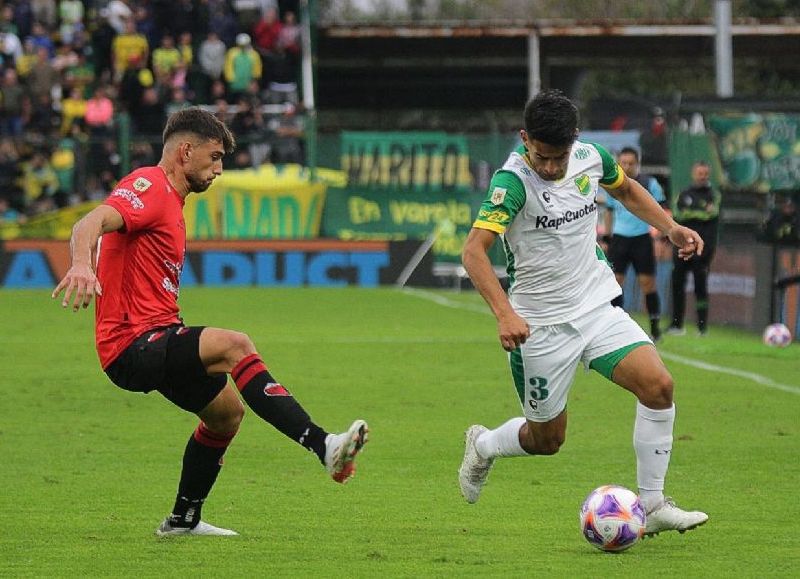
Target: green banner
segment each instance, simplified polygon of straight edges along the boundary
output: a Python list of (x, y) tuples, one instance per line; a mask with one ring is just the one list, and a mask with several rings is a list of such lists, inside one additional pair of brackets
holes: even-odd
[(392, 193), (356, 188), (329, 189), (322, 227), (323, 235), (349, 240), (391, 240), (424, 239), (435, 233), (436, 239), (433, 248), (434, 257), (440, 261), (459, 261), (463, 244), (470, 229), (482, 195), (470, 192), (452, 192), (448, 194), (441, 192), (437, 195), (414, 191), (399, 191)]
[(394, 132), (384, 133), (362, 132), (342, 132), (341, 168), (347, 174), (349, 186), (367, 189), (398, 189), (418, 192), (457, 191), (470, 190), (472, 186), (466, 137), (438, 132)]
[(343, 132), (341, 138), (341, 169), (348, 178), (347, 188), (329, 189), (322, 225), (322, 234), (350, 240), (378, 239), (386, 240), (424, 239), (435, 236), (433, 253), (437, 261), (457, 262), (483, 195), (473, 191), (468, 144), (464, 136), (447, 134), (443, 132)]
[(800, 115), (774, 114), (748, 114), (746, 115), (713, 116), (708, 119), (708, 125), (712, 133), (723, 171), (723, 184), (729, 188), (759, 192), (794, 190), (800, 189)]

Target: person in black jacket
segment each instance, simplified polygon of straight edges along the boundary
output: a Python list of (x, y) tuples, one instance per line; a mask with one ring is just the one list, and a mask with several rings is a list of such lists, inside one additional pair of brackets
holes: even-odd
[(705, 249), (701, 255), (694, 254), (688, 261), (678, 257), (677, 252), (673, 252), (672, 297), (672, 322), (666, 333), (670, 335), (684, 335), (685, 298), (686, 294), (685, 286), (687, 274), (691, 270), (694, 280), (694, 287), (696, 302), (698, 334), (702, 336), (707, 333), (708, 312), (709, 308), (708, 281), (710, 265), (714, 255), (717, 237), (721, 194), (710, 185), (710, 165), (704, 161), (698, 161), (692, 165), (692, 184), (673, 199), (672, 207), (674, 219), (680, 224), (697, 231), (705, 242)]

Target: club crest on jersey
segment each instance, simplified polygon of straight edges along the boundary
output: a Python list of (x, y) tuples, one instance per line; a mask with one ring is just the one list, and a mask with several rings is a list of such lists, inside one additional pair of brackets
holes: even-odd
[(499, 187), (495, 187), (492, 192), (490, 200), (493, 205), (498, 205), (502, 204), (505, 198), (507, 192), (506, 188)]
[(587, 174), (582, 174), (575, 178), (574, 182), (579, 191), (583, 195), (588, 195), (591, 191), (591, 181)]
[(264, 394), (267, 396), (291, 396), (288, 390), (280, 384), (271, 382), (264, 387)]
[(143, 192), (147, 190), (152, 184), (149, 180), (143, 177), (138, 177), (134, 182), (132, 186), (136, 191)]

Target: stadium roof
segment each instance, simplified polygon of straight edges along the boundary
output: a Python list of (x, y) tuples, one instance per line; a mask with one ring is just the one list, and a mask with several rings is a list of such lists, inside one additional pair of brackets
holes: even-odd
[[(509, 102), (523, 102), (528, 92), (527, 79), (531, 77), (531, 47), (534, 42), (544, 86), (564, 85), (563, 77), (587, 68), (681, 67), (697, 69), (698, 74), (714, 74), (716, 28), (712, 19), (671, 21), (597, 19), (591, 20), (552, 19), (527, 22), (514, 20), (486, 22), (464, 21), (428, 23), (424, 22), (352, 23), (323, 22), (319, 25), (317, 58), (320, 92), (332, 105), (379, 106), (387, 103), (396, 90), (405, 102), (433, 101), (441, 94), (440, 102), (463, 99), (472, 103), (483, 99), (489, 107), (503, 104), (489, 93), (507, 91)], [(760, 20), (735, 18), (730, 24), (733, 61), (758, 69), (767, 67), (787, 73), (793, 77), (800, 76), (800, 60), (797, 56), (800, 45), (800, 19)], [(440, 91), (443, 80), (449, 82), (451, 91)], [(476, 84), (483, 84), (483, 90), (476, 90)], [(457, 91), (460, 86), (466, 91), (463, 95)]]

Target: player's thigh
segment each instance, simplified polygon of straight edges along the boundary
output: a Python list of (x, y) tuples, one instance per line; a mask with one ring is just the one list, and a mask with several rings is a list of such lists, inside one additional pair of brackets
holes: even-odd
[(586, 346), (583, 353), (582, 360), (586, 366), (598, 372), (610, 380), (616, 367), (629, 352), (641, 345), (652, 345), (651, 340), (640, 326), (622, 309), (613, 307), (609, 304), (604, 304), (574, 322), (586, 341)]
[(672, 378), (654, 346), (650, 345), (643, 345), (630, 351), (617, 365), (613, 373), (613, 381), (635, 395), (642, 403), (651, 408), (670, 408), (673, 398), (673, 383)]
[(144, 333), (135, 339), (105, 370), (110, 380), (119, 387), (128, 391), (146, 393), (157, 389), (164, 381), (168, 340), (170, 335), (179, 329), (179, 324), (170, 327), (155, 328)]
[(581, 336), (568, 323), (555, 326), (532, 326), (531, 337), (517, 349), (509, 353), (509, 361), (516, 390), (525, 416), (528, 421), (536, 423), (546, 423), (558, 417), (565, 408), (569, 392), (583, 347)]
[(201, 327), (181, 327), (169, 336), (166, 351), (164, 380), (158, 389), (161, 394), (180, 407), (196, 414), (208, 406), (219, 394), (227, 384), (227, 374), (219, 372), (209, 373), (200, 355), (200, 338), (207, 328)]

